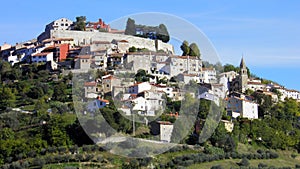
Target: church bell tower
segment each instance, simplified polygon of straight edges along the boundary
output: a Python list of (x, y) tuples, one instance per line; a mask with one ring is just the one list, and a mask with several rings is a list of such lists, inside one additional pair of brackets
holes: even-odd
[(239, 80), (239, 88), (240, 92), (244, 93), (246, 91), (248, 78), (247, 68), (245, 62), (244, 63), (244, 58), (242, 57), (240, 65)]

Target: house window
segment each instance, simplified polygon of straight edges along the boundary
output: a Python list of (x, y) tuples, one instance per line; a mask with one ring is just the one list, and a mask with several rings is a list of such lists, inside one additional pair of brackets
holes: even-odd
[(61, 26), (64, 26), (63, 22), (62, 24), (61, 22)]

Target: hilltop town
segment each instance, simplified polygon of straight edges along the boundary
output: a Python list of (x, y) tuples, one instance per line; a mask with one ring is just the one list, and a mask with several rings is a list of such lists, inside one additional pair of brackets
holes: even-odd
[[(194, 129), (188, 139), (184, 136), (188, 143), (196, 144), (204, 122), (210, 111), (210, 107), (216, 106), (223, 108), (214, 113), (220, 113), (220, 121), (228, 133), (232, 133), (237, 125), (242, 125), (244, 121), (251, 121), (259, 119), (278, 118), (270, 111), (275, 111), (274, 106), (300, 102), (300, 91), (288, 89), (281, 85), (267, 80), (252, 76), (246, 64), (246, 58), (241, 57), (240, 65), (236, 67), (228, 64), (218, 67), (203, 60), (200, 53), (196, 54), (176, 55), (172, 45), (159, 39), (154, 39), (159, 32), (143, 32), (142, 26), (137, 27), (134, 34), (139, 36), (127, 35), (125, 30), (113, 29), (101, 19), (95, 22), (85, 22), (82, 30), (78, 30), (78, 23), (66, 18), (61, 18), (46, 25), (45, 30), (35, 39), (13, 45), (3, 44), (0, 48), (1, 68), (3, 72), (5, 66), (20, 69), (21, 73), (18, 80), (13, 74), (1, 74), (1, 86), (4, 92), (6, 87), (10, 88), (12, 94), (23, 88), (20, 84), (21, 75), (27, 80), (38, 79), (33, 84), (37, 83), (36, 88), (32, 87), (22, 94), (17, 95), (17, 99), (22, 102), (22, 98), (31, 98), (22, 103), (18, 103), (14, 97), (7, 98), (7, 102), (2, 101), (1, 106), (2, 111), (11, 110), (30, 114), (39, 113), (53, 114), (62, 111), (58, 108), (67, 103), (70, 111), (76, 112), (78, 117), (87, 120), (101, 113), (117, 132), (123, 132), (134, 137), (143, 138), (149, 138), (155, 136), (152, 140), (164, 143), (171, 143), (175, 140), (176, 121), (184, 117), (184, 111), (179, 105), (185, 101), (190, 102), (199, 101), (199, 111), (195, 115), (195, 123), (191, 125)], [(94, 142), (103, 144), (107, 142), (106, 138), (114, 134), (98, 127), (99, 131), (88, 131), (88, 134)], [(245, 135), (243, 141), (247, 142), (264, 140), (268, 146), (275, 146), (261, 135), (252, 132)], [(53, 91), (47, 93), (45, 88), (54, 84)], [(197, 86), (195, 90), (188, 91), (184, 86)], [(60, 91), (61, 85), (69, 92)], [(300, 112), (297, 112), (290, 117), (298, 117)], [(82, 127), (88, 127), (89, 123), (87, 121)], [(298, 142), (287, 146), (297, 146)], [(132, 119), (136, 120), (136, 124), (132, 124)], [(217, 143), (223, 147), (225, 143)], [(40, 105), (46, 105), (43, 110)], [(196, 141), (190, 141), (196, 136)], [(51, 106), (54, 102), (59, 105)], [(38, 82), (41, 77), (44, 81)], [(46, 97), (39, 93), (44, 93)], [(115, 112), (119, 112), (118, 117)]]

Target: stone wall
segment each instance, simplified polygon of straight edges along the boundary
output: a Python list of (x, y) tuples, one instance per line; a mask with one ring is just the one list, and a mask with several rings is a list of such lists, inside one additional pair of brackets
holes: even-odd
[[(90, 44), (94, 41), (108, 41), (110, 42), (115, 39), (116, 40), (126, 40), (130, 43), (129, 47), (134, 46), (137, 48), (147, 48), (152, 51), (156, 51), (155, 44), (155, 40), (148, 39), (127, 35), (119, 34), (115, 34), (103, 32), (90, 32), (80, 31), (60, 30), (51, 30), (51, 37), (60, 38), (73, 38), (76, 45), (85, 45)], [(174, 53), (174, 50), (172, 45), (167, 43), (161, 42), (163, 41), (158, 40), (157, 43), (158, 50), (171, 51), (169, 52)]]

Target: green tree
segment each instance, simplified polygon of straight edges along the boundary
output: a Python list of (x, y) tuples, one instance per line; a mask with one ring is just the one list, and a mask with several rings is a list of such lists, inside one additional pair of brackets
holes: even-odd
[(86, 29), (86, 16), (78, 16), (77, 18), (76, 16), (76, 21), (74, 25), (74, 30), (85, 31)]
[(67, 99), (67, 87), (63, 82), (59, 82), (61, 83), (55, 85), (54, 88), (54, 92), (52, 96), (54, 100), (61, 101), (61, 102), (65, 102)]
[(243, 158), (238, 164), (241, 166), (249, 166), (250, 164), (247, 158)]
[(11, 66), (8, 62), (1, 60), (0, 61), (0, 76), (1, 74), (0, 80), (4, 80), (4, 79), (6, 75), (6, 73), (10, 72), (12, 70)]
[(186, 40), (184, 41), (183, 41), (182, 45), (180, 47), (183, 52), (182, 55), (183, 56), (189, 55), (190, 51), (189, 44)]
[(138, 49), (134, 46), (133, 46), (129, 48), (129, 52), (136, 52), (137, 50)]
[(230, 64), (226, 64), (225, 66), (224, 64), (224, 72), (230, 72), (231, 71), (238, 72), (238, 70), (234, 65)]
[(190, 47), (189, 55), (192, 56), (197, 56), (199, 59), (201, 55), (200, 52), (200, 51), (196, 43), (192, 43), (191, 45), (190, 43), (189, 49)]
[(161, 40), (166, 43), (169, 42), (170, 38), (170, 36), (166, 27), (164, 24), (160, 24), (158, 28), (158, 31), (157, 38)]
[(149, 81), (149, 77), (148, 79), (147, 74), (145, 70), (141, 69), (139, 70), (138, 70), (136, 75), (135, 76), (135, 80), (138, 82), (144, 82)]
[(128, 18), (126, 26), (125, 33), (127, 35), (135, 35), (136, 33), (136, 28), (135, 21), (133, 19), (129, 18)]
[(8, 107), (13, 107), (15, 106), (16, 98), (16, 97), (11, 88), (4, 86), (1, 88), (0, 89), (0, 109), (2, 109), (2, 110), (7, 108)]

